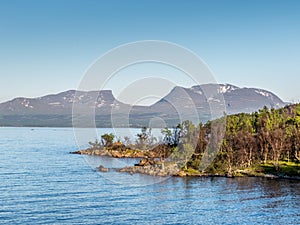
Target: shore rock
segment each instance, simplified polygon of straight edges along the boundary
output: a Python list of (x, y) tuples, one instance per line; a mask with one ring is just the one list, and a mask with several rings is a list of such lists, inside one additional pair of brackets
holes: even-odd
[(105, 166), (100, 165), (98, 168), (98, 171), (103, 172), (109, 172), (109, 169), (104, 167)]
[(185, 177), (188, 175), (183, 171), (182, 170), (180, 171), (175, 175), (181, 177)]
[(155, 160), (154, 159), (144, 158), (143, 159), (142, 158), (138, 164), (135, 164), (135, 166), (147, 166), (156, 164)]
[(119, 170), (119, 172), (128, 172), (132, 174), (136, 173), (145, 174), (153, 176), (161, 176), (163, 177), (168, 176), (172, 176), (177, 174), (179, 169), (177, 165), (173, 163), (167, 163), (157, 162), (153, 160), (148, 160), (144, 159), (138, 164), (137, 164), (134, 166), (125, 167)]

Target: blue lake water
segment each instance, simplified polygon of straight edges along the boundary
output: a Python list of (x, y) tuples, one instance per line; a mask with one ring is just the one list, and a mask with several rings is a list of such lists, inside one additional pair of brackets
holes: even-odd
[[(86, 160), (83, 156), (68, 153), (78, 149), (72, 129), (66, 128), (0, 128), (0, 224), (299, 224), (300, 218), (300, 182), (289, 180), (277, 180), (258, 178), (181, 178), (173, 177), (157, 182), (146, 176), (131, 176), (139, 184), (156, 183), (151, 185), (144, 185), (132, 186), (124, 181), (131, 179), (130, 175), (115, 172), (107, 173), (106, 177), (95, 171), (93, 163), (98, 164), (97, 159)], [(115, 182), (118, 175), (121, 182)], [(115, 178), (109, 180), (110, 176)]]

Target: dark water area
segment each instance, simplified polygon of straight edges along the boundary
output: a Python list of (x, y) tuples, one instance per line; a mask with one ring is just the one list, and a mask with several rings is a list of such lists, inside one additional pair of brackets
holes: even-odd
[[(0, 224), (299, 224), (300, 218), (300, 182), (291, 180), (259, 178), (184, 178), (172, 177), (153, 184), (150, 177), (139, 175), (133, 179), (140, 179), (140, 184), (146, 183), (150, 180), (149, 185), (130, 186), (125, 182), (115, 183), (108, 177), (115, 176), (115, 172), (108, 173), (104, 176), (94, 170), (93, 163), (87, 163), (83, 156), (68, 153), (78, 149), (72, 129), (60, 128), (0, 128)], [(120, 179), (128, 180), (130, 175), (119, 173)], [(98, 163), (96, 158), (95, 165)]]

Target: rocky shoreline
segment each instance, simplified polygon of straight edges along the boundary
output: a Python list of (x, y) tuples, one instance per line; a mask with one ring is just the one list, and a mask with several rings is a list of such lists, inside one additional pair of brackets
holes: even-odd
[[(89, 155), (102, 157), (125, 158), (141, 158), (140, 162), (137, 164), (119, 169), (114, 169), (120, 172), (124, 173), (137, 174), (143, 174), (153, 176), (160, 176), (164, 177), (167, 176), (190, 177), (225, 177), (229, 178), (240, 177), (261, 177), (273, 179), (285, 179), (300, 180), (300, 176), (290, 176), (286, 174), (279, 173), (267, 173), (263, 171), (257, 171), (249, 168), (245, 169), (237, 169), (230, 172), (214, 173), (201, 172), (198, 170), (190, 169), (184, 169), (176, 163), (161, 161), (158, 153), (154, 151), (133, 149), (127, 148), (123, 145), (115, 145), (108, 148), (105, 147), (101, 149), (95, 148), (91, 148), (83, 150), (79, 150), (71, 153), (74, 154)], [(109, 172), (109, 169), (101, 165), (97, 168), (99, 172)]]
[(224, 177), (228, 178), (243, 177), (258, 177), (274, 179), (283, 179), (296, 180), (300, 180), (300, 177), (296, 177), (284, 175), (264, 174), (239, 174), (235, 175), (226, 173), (227, 174), (221, 174), (201, 173), (202, 172), (195, 173), (191, 173), (187, 171), (182, 170), (170, 169), (164, 170), (159, 167), (154, 167), (148, 166), (144, 167), (136, 166), (132, 166), (128, 167), (125, 167), (119, 170), (119, 172), (127, 172), (131, 174), (135, 174), (137, 173), (144, 174), (152, 176), (161, 176), (163, 177), (167, 176), (184, 177)]
[[(268, 174), (266, 173), (249, 171), (248, 169), (242, 170), (236, 170), (229, 173), (220, 174), (216, 173), (210, 173), (202, 172), (195, 170), (185, 170), (181, 168), (175, 163), (163, 162), (151, 159), (141, 159), (140, 163), (133, 165), (135, 166), (130, 166), (119, 169), (113, 169), (119, 172), (126, 173), (130, 173), (131, 175), (136, 174), (141, 174), (153, 176), (157, 176), (164, 177), (168, 176), (183, 177), (224, 177), (228, 178), (243, 177), (260, 177), (272, 179), (281, 179), (300, 180), (300, 177), (290, 176), (285, 175), (281, 174)], [(99, 172), (107, 172), (110, 170), (101, 165), (97, 168)]]
[(114, 149), (107, 148), (99, 149), (94, 149), (90, 148), (92, 149), (79, 150), (74, 152), (70, 152), (72, 153), (70, 154), (94, 155), (92, 156), (106, 156), (116, 158), (158, 158), (158, 155), (156, 154), (152, 151), (145, 151), (134, 149), (136, 150), (130, 149), (125, 149), (122, 151)]

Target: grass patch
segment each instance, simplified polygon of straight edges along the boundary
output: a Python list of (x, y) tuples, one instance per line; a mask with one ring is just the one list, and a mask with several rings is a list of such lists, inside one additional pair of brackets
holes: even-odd
[(135, 154), (137, 153), (142, 151), (141, 150), (135, 149), (126, 149), (125, 154), (132, 154), (130, 155)]
[(263, 169), (264, 173), (269, 174), (279, 175), (288, 176), (300, 176), (300, 165), (299, 163), (283, 161), (280, 161), (277, 166), (270, 162), (269, 162), (265, 164), (262, 164), (259, 166)]
[(196, 175), (200, 174), (200, 171), (192, 168), (189, 168), (183, 171), (190, 175)]

